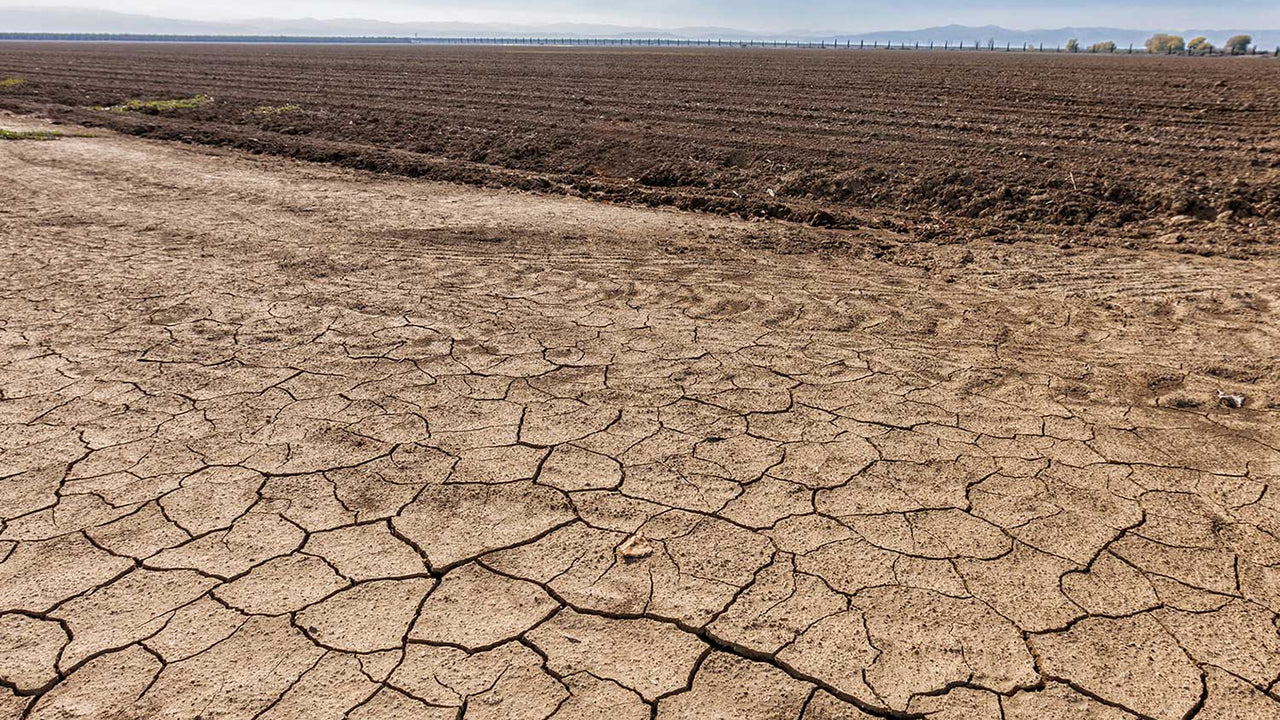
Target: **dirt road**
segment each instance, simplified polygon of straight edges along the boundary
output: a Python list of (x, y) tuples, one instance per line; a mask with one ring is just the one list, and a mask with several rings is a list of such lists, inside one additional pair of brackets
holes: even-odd
[[(1278, 264), (1115, 249), (1059, 250), (1034, 243), (901, 244), (887, 231), (830, 231), (436, 184), (99, 134), (0, 149), (0, 421), (0, 718), (777, 718), (821, 720), (924, 716), (961, 719), (1276, 718), (1280, 675), (1280, 408)], [(1245, 395), (1244, 408), (1220, 405), (1217, 392)], [(828, 254), (779, 253), (795, 246), (835, 248)]]

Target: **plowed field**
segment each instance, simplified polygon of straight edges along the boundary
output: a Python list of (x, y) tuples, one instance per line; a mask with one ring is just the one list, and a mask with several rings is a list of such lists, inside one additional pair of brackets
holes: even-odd
[[(0, 90), (0, 107), (157, 137), (213, 144), (420, 177), (543, 190), (615, 200), (796, 220), (822, 226), (886, 228), (916, 240), (950, 241), (976, 237), (1061, 243), (1165, 245), (1187, 252), (1257, 255), (1275, 248), (1280, 197), (1280, 63), (1270, 58), (1099, 57), (1051, 54), (492, 48), (323, 46), (60, 45), (0, 44), (0, 76), (21, 77), (25, 84)], [(134, 100), (197, 97), (213, 98), (199, 107), (147, 114), (96, 109)]]

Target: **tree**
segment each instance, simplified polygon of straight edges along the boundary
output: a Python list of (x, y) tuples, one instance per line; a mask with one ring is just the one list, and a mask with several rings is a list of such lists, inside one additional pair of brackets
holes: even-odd
[(1224, 49), (1233, 54), (1245, 54), (1252, 42), (1252, 37), (1248, 35), (1236, 35), (1227, 40)]
[(1116, 43), (1109, 41), (1093, 43), (1087, 50), (1091, 53), (1114, 53), (1116, 50)]
[(1163, 34), (1156, 34), (1146, 41), (1145, 45), (1148, 52), (1155, 53), (1161, 53), (1182, 52), (1186, 47), (1183, 37), (1179, 36)]
[(1209, 54), (1214, 50), (1214, 46), (1202, 35), (1191, 40), (1187, 45), (1188, 50), (1195, 54)]
[(1065, 47), (1066, 51), (1074, 53), (1079, 51), (1079, 44), (1077, 39), (1073, 38), (1068, 40)]

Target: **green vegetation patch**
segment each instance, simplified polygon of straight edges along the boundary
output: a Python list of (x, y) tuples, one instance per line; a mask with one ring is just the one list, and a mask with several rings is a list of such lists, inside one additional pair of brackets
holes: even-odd
[(0, 128), (0, 140), (8, 140), (12, 141), (23, 140), (45, 141), (58, 139), (63, 137), (62, 133), (55, 131), (38, 130), (28, 131), (9, 130)]
[(132, 112), (151, 114), (155, 114), (199, 107), (212, 101), (212, 97), (205, 95), (198, 95), (190, 98), (169, 99), (161, 100), (133, 100), (114, 106), (97, 108), (97, 109), (121, 113)]
[(25, 84), (27, 82), (23, 79), (18, 77), (7, 77), (0, 80), (0, 88), (14, 88)]

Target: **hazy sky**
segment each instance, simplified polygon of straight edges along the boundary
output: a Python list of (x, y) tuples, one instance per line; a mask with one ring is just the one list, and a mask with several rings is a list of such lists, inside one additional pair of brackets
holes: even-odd
[(0, 6), (79, 6), (188, 19), (219, 20), (271, 17), (365, 18), (395, 21), (470, 21), (532, 23), (563, 22), (611, 23), (660, 27), (715, 25), (751, 30), (822, 29), (857, 31), (913, 28), (954, 23), (973, 25), (994, 24), (1020, 29), (1073, 25), (1148, 28), (1235, 27), (1280, 27), (1280, 0), (1054, 0), (978, 0), (903, 0), (874, 2), (861, 0), (612, 0), (283, 0), (66, 0), (44, 3), (27, 0), (0, 0)]

